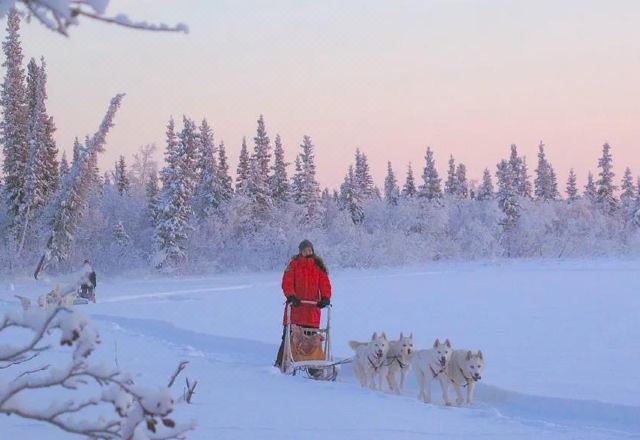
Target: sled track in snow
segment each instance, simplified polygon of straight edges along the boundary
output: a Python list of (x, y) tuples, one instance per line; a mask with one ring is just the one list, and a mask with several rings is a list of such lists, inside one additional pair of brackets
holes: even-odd
[[(549, 426), (591, 428), (621, 437), (638, 438), (640, 434), (640, 407), (594, 401), (535, 396), (518, 393), (482, 383), (478, 385), (476, 396), (477, 403), (475, 408), (466, 410), (485, 412), (501, 418), (512, 419), (528, 424)], [(178, 347), (189, 347), (203, 352), (209, 361), (262, 368), (264, 374), (264, 367), (271, 364), (277, 345), (243, 339), (217, 336), (183, 329), (161, 320), (125, 318), (107, 315), (92, 315), (93, 318), (103, 322), (115, 324), (125, 330)], [(341, 375), (342, 379), (347, 377), (349, 382), (355, 383), (350, 367), (344, 366)], [(415, 389), (409, 389), (402, 398), (408, 398), (414, 394)], [(439, 396), (434, 394), (437, 403)]]

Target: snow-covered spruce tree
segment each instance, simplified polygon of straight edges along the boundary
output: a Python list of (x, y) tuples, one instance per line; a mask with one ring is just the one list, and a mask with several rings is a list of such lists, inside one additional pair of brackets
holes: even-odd
[(304, 202), (303, 191), (303, 173), (302, 162), (300, 156), (301, 155), (297, 155), (294, 162), (294, 173), (291, 180), (290, 189), (290, 195), (293, 202), (301, 206)]
[(633, 212), (631, 220), (632, 224), (637, 228), (640, 227), (640, 177), (638, 177), (636, 185), (636, 194), (633, 206), (632, 212)]
[(69, 173), (62, 187), (50, 205), (51, 212), (50, 217), (50, 231), (44, 252), (35, 273), (35, 278), (53, 260), (59, 262), (68, 258), (78, 224), (82, 216), (91, 189), (93, 160), (97, 158), (97, 154), (104, 151), (107, 133), (113, 125), (113, 119), (124, 95), (119, 93), (111, 100), (109, 108), (101, 123), (97, 132), (90, 138), (85, 147), (78, 151)]
[(513, 144), (511, 146), (511, 153), (509, 163), (514, 181), (514, 188), (518, 196), (530, 198), (531, 196), (531, 184), (529, 180), (527, 164), (526, 163), (526, 158), (518, 156), (517, 145)]
[(387, 168), (387, 174), (385, 178), (384, 187), (384, 198), (387, 204), (395, 207), (398, 203), (400, 195), (400, 191), (397, 182), (397, 180), (390, 161), (388, 161)]
[(0, 92), (0, 104), (2, 108), (2, 119), (0, 119), (0, 140), (2, 144), (4, 160), (3, 166), (5, 202), (7, 203), (10, 224), (18, 213), (19, 208), (22, 203), (25, 174), (28, 158), (27, 131), (27, 96), (25, 86), (25, 74), (22, 66), (23, 56), (19, 35), (20, 21), (19, 13), (13, 7), (9, 12), (7, 20), (7, 33), (2, 46), (5, 58), (2, 65), (5, 69), (5, 75)]
[(534, 180), (535, 192), (536, 199), (545, 201), (554, 200), (558, 197), (557, 183), (554, 171), (552, 167), (546, 158), (544, 148), (543, 142), (540, 142), (538, 156), (538, 165), (535, 170), (536, 176)]
[(32, 220), (39, 217), (39, 211), (47, 202), (49, 190), (48, 186), (49, 182), (45, 180), (47, 172), (47, 166), (46, 162), (47, 156), (45, 138), (45, 123), (48, 118), (44, 106), (44, 89), (41, 84), (42, 77), (40, 68), (32, 57), (28, 65), (27, 84), (27, 108), (28, 114), (27, 133), (28, 157), (25, 172), (23, 194), (14, 223), (14, 230), (18, 245), (17, 252), (18, 256), (24, 247), (27, 236), (33, 236), (28, 230), (33, 227)]
[(429, 201), (436, 200), (442, 198), (441, 182), (436, 168), (432, 150), (428, 146), (425, 157), (426, 162), (422, 176), (424, 184), (419, 188), (418, 196)]
[(159, 189), (157, 173), (154, 172), (150, 175), (147, 183), (145, 187), (145, 191), (147, 206), (147, 217), (151, 226), (157, 228), (162, 206), (160, 195), (160, 189)]
[(278, 133), (275, 138), (274, 159), (274, 165), (271, 167), (272, 173), (270, 177), (270, 190), (275, 204), (280, 205), (289, 200), (289, 182), (286, 169), (289, 164), (285, 161), (284, 154), (284, 150), (281, 138)]
[(569, 174), (566, 187), (567, 201), (570, 203), (575, 201), (578, 199), (577, 178), (573, 168), (571, 168)]
[(404, 185), (403, 184), (402, 195), (405, 198), (414, 198), (417, 194), (417, 188), (415, 183), (415, 179), (413, 175), (411, 164), (409, 162), (407, 169), (407, 173)]
[(455, 195), (461, 198), (469, 198), (469, 186), (466, 175), (466, 167), (463, 163), (459, 163), (456, 169), (455, 178)]
[(520, 205), (518, 199), (518, 191), (516, 185), (519, 183), (517, 175), (514, 177), (514, 170), (511, 164), (503, 159), (497, 166), (496, 176), (498, 181), (498, 190), (496, 196), (500, 209), (504, 212), (504, 216), (500, 223), (503, 228), (503, 236), (506, 242), (504, 245), (507, 252), (507, 256), (513, 256), (514, 252), (513, 245), (513, 236), (520, 214)]
[(271, 158), (271, 151), (270, 140), (267, 134), (263, 116), (262, 114), (257, 121), (257, 130), (256, 137), (254, 137), (254, 151), (252, 157), (252, 159), (256, 161), (259, 173), (266, 182), (268, 183)]
[(249, 173), (246, 188), (243, 195), (249, 200), (252, 214), (256, 226), (260, 221), (264, 221), (273, 207), (273, 200), (271, 196), (269, 184), (269, 173), (271, 153), (270, 152), (270, 141), (267, 134), (263, 116), (261, 114), (257, 122), (257, 132), (254, 138), (254, 151), (249, 162)]
[(60, 184), (62, 179), (69, 173), (70, 169), (69, 163), (67, 159), (66, 152), (67, 151), (63, 151), (62, 157), (59, 164), (59, 180), (60, 178), (59, 186)]
[(614, 194), (617, 187), (614, 184), (614, 180), (613, 179), (615, 175), (613, 171), (612, 157), (609, 144), (605, 143), (602, 150), (602, 155), (598, 162), (599, 172), (599, 179), (597, 182), (597, 188), (596, 199), (598, 206), (602, 209), (605, 214), (611, 214), (618, 208), (618, 200), (616, 199)]
[[(81, 312), (53, 304), (46, 310), (32, 309), (29, 303), (24, 302), (22, 311), (8, 311), (0, 321), (0, 336), (11, 343), (4, 344), (0, 357), (0, 368), (7, 373), (12, 380), (7, 381), (0, 390), (0, 414), (17, 417), (36, 423), (44, 423), (63, 432), (87, 439), (114, 440), (142, 438), (182, 439), (185, 432), (194, 429), (195, 423), (177, 423), (168, 416), (174, 411), (176, 401), (171, 392), (169, 384), (156, 387), (143, 387), (134, 382), (133, 375), (109, 364), (94, 361), (91, 356), (99, 348), (100, 334)], [(63, 359), (52, 368), (51, 356), (56, 345), (61, 347), (55, 350)], [(76, 291), (80, 282), (64, 288), (63, 294)], [(47, 393), (48, 401), (46, 405), (37, 405), (38, 399), (42, 399), (43, 392)], [(16, 331), (29, 336), (26, 341), (16, 337)], [(91, 408), (99, 410), (99, 418)]]
[(162, 207), (155, 233), (156, 253), (154, 260), (154, 267), (161, 269), (169, 269), (174, 268), (186, 261), (186, 243), (190, 227), (189, 222), (192, 215), (192, 200), (196, 178), (195, 163), (198, 138), (195, 123), (183, 116), (184, 127), (176, 137), (173, 119), (169, 121), (167, 128), (167, 147), (165, 153), (166, 166), (161, 170), (162, 190), (161, 195)]
[(236, 173), (236, 177), (235, 188), (237, 193), (244, 193), (246, 189), (249, 177), (250, 171), (250, 160), (245, 136), (242, 140), (242, 145), (240, 153), (239, 160)]
[(359, 193), (363, 200), (374, 198), (376, 194), (372, 176), (369, 168), (367, 156), (358, 149), (357, 148), (355, 158), (354, 183), (358, 189)]
[(630, 167), (626, 167), (622, 180), (620, 201), (622, 212), (622, 216), (625, 223), (631, 221), (635, 212), (636, 190)]
[(130, 188), (130, 184), (125, 159), (123, 155), (120, 155), (118, 160), (115, 165), (114, 176), (114, 183), (118, 191), (121, 196), (129, 192)]
[(341, 209), (348, 211), (354, 224), (362, 223), (364, 219), (364, 213), (362, 196), (359, 191), (360, 188), (356, 182), (353, 167), (353, 165), (350, 165), (346, 176), (340, 188), (340, 203)]
[(118, 246), (123, 250), (129, 247), (131, 243), (131, 237), (127, 233), (123, 224), (119, 219), (115, 224), (113, 230), (113, 238), (117, 246)]
[(453, 155), (451, 155), (448, 163), (447, 178), (445, 185), (445, 189), (444, 193), (451, 196), (456, 195), (457, 185), (456, 187), (457, 182), (456, 169), (455, 161)]
[(476, 197), (478, 201), (490, 200), (494, 198), (494, 188), (491, 174), (488, 168), (484, 169), (482, 182), (478, 190)]
[(198, 147), (199, 169), (200, 167), (199, 180), (195, 192), (193, 205), (195, 213), (200, 220), (205, 220), (217, 209), (222, 200), (222, 186), (219, 180), (218, 164), (216, 158), (216, 151), (213, 134), (212, 130), (205, 119), (201, 123), (200, 127)]
[(300, 146), (302, 151), (299, 155), (301, 163), (302, 173), (300, 180), (301, 188), (302, 205), (304, 206), (304, 218), (305, 222), (312, 222), (317, 219), (319, 207), (320, 188), (316, 178), (316, 171), (314, 150), (314, 146), (309, 135), (303, 135), (303, 142)]
[(233, 196), (233, 181), (229, 174), (229, 166), (226, 151), (225, 145), (222, 140), (218, 148), (218, 179), (220, 183), (221, 187), (221, 202), (225, 202), (230, 200)]
[(39, 95), (43, 101), (39, 106), (42, 112), (41, 117), (44, 128), (41, 141), (44, 145), (45, 153), (45, 165), (43, 177), (44, 185), (44, 196), (47, 201), (51, 198), (58, 188), (59, 182), (59, 176), (58, 149), (55, 140), (53, 136), (56, 130), (56, 126), (52, 117), (48, 115), (45, 102), (47, 98), (46, 85), (47, 79), (45, 58), (41, 58), (41, 62), (38, 82), (41, 88)]
[(584, 188), (584, 195), (587, 200), (594, 204), (597, 202), (597, 190), (593, 175), (591, 171), (588, 171), (587, 183)]

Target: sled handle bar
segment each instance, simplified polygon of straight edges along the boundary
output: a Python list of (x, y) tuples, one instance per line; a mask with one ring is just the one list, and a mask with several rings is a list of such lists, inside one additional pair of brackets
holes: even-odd
[[(312, 305), (317, 306), (318, 302), (318, 301), (301, 300), (300, 302), (301, 304)], [(329, 307), (331, 307), (331, 304), (326, 305)], [(289, 304), (290, 303), (287, 303), (287, 307)]]

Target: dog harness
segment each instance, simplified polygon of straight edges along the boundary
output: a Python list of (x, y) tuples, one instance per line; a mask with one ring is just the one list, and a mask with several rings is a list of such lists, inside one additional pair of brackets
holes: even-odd
[(429, 362), (429, 368), (432, 374), (434, 379), (438, 376), (445, 371), (444, 367), (440, 369), (441, 370), (436, 373), (436, 372), (433, 368), (431, 364)]
[[(475, 382), (476, 380), (475, 378), (471, 377), (466, 377), (462, 369), (463, 368), (459, 368), (460, 373), (466, 381), (464, 385), (459, 385), (463, 387), (467, 387), (470, 382)], [(450, 377), (451, 382), (456, 385), (458, 385), (453, 378)]]
[(377, 370), (383, 366), (384, 360), (381, 360), (379, 364), (377, 365), (373, 362), (369, 356), (367, 358), (369, 361), (371, 365), (377, 373)]
[(409, 364), (403, 364), (399, 356), (395, 356), (391, 358), (391, 361), (385, 366), (389, 366), (391, 365), (395, 362), (397, 362), (401, 369), (403, 369), (409, 366)]

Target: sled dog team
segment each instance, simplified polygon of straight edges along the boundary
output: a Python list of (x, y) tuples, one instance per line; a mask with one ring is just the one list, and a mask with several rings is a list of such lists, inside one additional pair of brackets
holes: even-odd
[[(431, 403), (431, 382), (438, 380), (442, 390), (444, 403), (448, 406), (452, 404), (448, 395), (449, 386), (453, 384), (456, 394), (456, 404), (460, 405), (464, 403), (462, 388), (466, 387), (466, 404), (473, 404), (475, 383), (480, 380), (484, 366), (482, 351), (473, 352), (469, 350), (453, 350), (449, 338), (442, 342), (436, 338), (432, 348), (415, 351), (413, 335), (405, 336), (401, 333), (398, 340), (389, 341), (384, 332), (379, 335), (375, 332), (369, 342), (350, 341), (349, 345), (356, 352), (353, 362), (355, 374), (363, 387), (382, 390), (385, 376), (391, 391), (401, 395), (409, 369), (413, 369), (417, 382), (419, 391), (418, 398), (426, 403)], [(400, 374), (400, 383), (396, 382), (398, 373)]]

